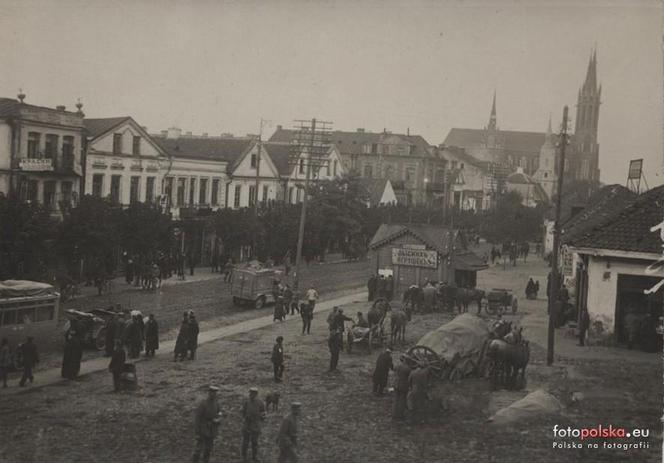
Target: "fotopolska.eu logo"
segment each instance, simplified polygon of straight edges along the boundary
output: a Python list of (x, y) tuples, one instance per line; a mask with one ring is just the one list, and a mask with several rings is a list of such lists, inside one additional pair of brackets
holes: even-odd
[(651, 430), (638, 428), (628, 429), (611, 425), (605, 426), (600, 424), (594, 427), (572, 428), (574, 427), (561, 427), (555, 424), (552, 429), (554, 439), (552, 445), (552, 449), (614, 449), (625, 450), (650, 449), (650, 444), (648, 440)]

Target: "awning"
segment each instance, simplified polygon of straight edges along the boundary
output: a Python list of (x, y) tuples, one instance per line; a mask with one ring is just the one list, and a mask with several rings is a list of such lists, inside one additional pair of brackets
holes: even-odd
[(471, 251), (462, 251), (456, 253), (454, 257), (454, 266), (455, 270), (472, 271), (478, 271), (483, 270), (488, 268), (488, 264), (482, 259)]

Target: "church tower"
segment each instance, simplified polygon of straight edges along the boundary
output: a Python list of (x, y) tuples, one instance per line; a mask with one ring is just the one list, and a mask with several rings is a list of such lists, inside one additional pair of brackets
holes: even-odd
[(545, 137), (545, 141), (540, 150), (538, 168), (534, 175), (534, 179), (541, 185), (551, 201), (556, 191), (557, 183), (557, 166), (556, 162), (557, 156), (557, 152), (551, 126), (551, 118), (549, 118), (548, 128)]
[(499, 130), (497, 126), (496, 103), (496, 94), (494, 90), (492, 106), (488, 125), (484, 128), (484, 146), (487, 150), (489, 156), (487, 160), (491, 162), (497, 162), (501, 161), (502, 147), (499, 137)]
[(575, 125), (575, 130), (573, 140), (573, 148), (570, 158), (570, 162), (565, 167), (575, 179), (599, 182), (599, 145), (597, 141), (599, 112), (601, 101), (601, 85), (597, 85), (597, 69), (596, 49), (591, 53), (584, 85), (579, 89)]

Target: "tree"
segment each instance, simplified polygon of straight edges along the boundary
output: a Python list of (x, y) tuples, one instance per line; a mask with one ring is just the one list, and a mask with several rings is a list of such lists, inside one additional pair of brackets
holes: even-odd
[(119, 215), (120, 219), (119, 224), (120, 244), (129, 254), (138, 256), (140, 261), (151, 261), (156, 259), (159, 253), (166, 254), (171, 248), (173, 237), (172, 222), (170, 216), (162, 212), (158, 206), (147, 203), (133, 203), (126, 209), (122, 209)]
[(21, 202), (14, 198), (8, 198), (0, 193), (0, 280), (12, 278), (44, 279), (52, 257), (49, 244), (56, 235), (55, 232), (57, 223), (42, 206), (36, 203), (29, 203)]
[(497, 243), (504, 243), (510, 241), (514, 241), (521, 242), (529, 240), (537, 239), (541, 230), (543, 216), (543, 212), (542, 208), (530, 208), (523, 205), (521, 196), (517, 191), (513, 191), (504, 194), (499, 198), (496, 207), (487, 214), (484, 229), (484, 235), (490, 242)]

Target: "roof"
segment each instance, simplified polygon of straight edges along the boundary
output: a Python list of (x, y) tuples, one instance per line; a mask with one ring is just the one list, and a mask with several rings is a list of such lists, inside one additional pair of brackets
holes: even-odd
[(662, 241), (659, 233), (650, 231), (652, 227), (662, 222), (664, 207), (664, 184), (638, 196), (634, 201), (604, 219), (599, 220), (591, 226), (589, 224), (567, 241), (572, 246), (582, 248), (601, 249), (660, 254), (662, 250)]
[(27, 108), (41, 110), (82, 117), (81, 115), (76, 112), (68, 111), (61, 111), (55, 108), (34, 105), (27, 103), (22, 103), (15, 99), (0, 97), (0, 117), (7, 117), (18, 116), (20, 115), (19, 110), (22, 108)]
[(95, 138), (102, 134), (119, 125), (129, 119), (132, 119), (128, 116), (122, 116), (124, 117), (102, 118), (93, 118), (91, 119), (87, 118), (83, 121), (85, 129), (90, 137)]
[(522, 172), (516, 172), (507, 176), (506, 181), (513, 184), (538, 184), (538, 182), (534, 181), (531, 177), (526, 174)]
[(293, 153), (293, 145), (286, 143), (264, 143), (262, 146), (267, 152), (281, 176), (289, 176), (292, 171), (292, 167), (290, 163), (290, 159)]
[[(508, 151), (538, 154), (541, 148), (544, 143), (546, 134), (542, 132), (514, 131), (498, 130), (496, 133), (502, 150)], [(464, 148), (478, 148), (484, 145), (487, 131), (483, 129), (452, 128), (448, 134), (443, 144), (447, 147), (452, 146)]]
[(615, 215), (636, 200), (637, 195), (621, 185), (616, 184), (603, 187), (592, 195), (583, 211), (574, 216), (562, 224), (562, 242), (566, 243), (583, 236), (584, 234), (605, 223)]
[(368, 178), (364, 178), (360, 180), (367, 190), (369, 194), (369, 200), (371, 206), (375, 206), (379, 205), (384, 193), (388, 183), (389, 179)]
[(409, 224), (382, 224), (377, 231), (369, 244), (369, 248), (372, 249), (382, 246), (405, 234), (410, 233), (431, 248), (445, 255), (449, 254), (450, 245), (452, 241), (452, 237), (458, 237), (458, 230), (445, 228), (438, 225), (407, 223)]
[[(415, 146), (414, 156), (432, 156), (430, 150), (431, 146), (421, 135), (397, 134), (386, 132), (346, 131), (332, 131), (330, 134), (330, 142), (335, 145), (342, 155), (357, 154), (367, 154), (363, 152), (363, 146), (368, 143), (375, 143), (380, 144), (385, 142), (389, 137), (397, 137), (401, 139), (403, 143)], [(295, 140), (298, 130), (278, 128), (270, 138), (270, 142), (291, 143)]]
[(239, 160), (244, 153), (253, 145), (254, 140), (249, 138), (169, 138), (153, 135), (152, 138), (168, 155), (183, 158), (199, 159), (215, 161), (225, 161), (231, 163)]
[(466, 152), (464, 148), (460, 148), (455, 146), (445, 147), (442, 152), (444, 158), (447, 152), (452, 156), (461, 161), (467, 164), (475, 166), (484, 171), (488, 170), (488, 163), (474, 157)]

